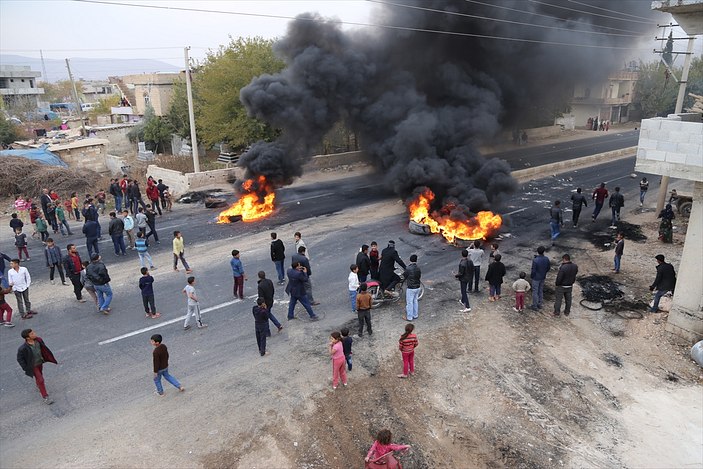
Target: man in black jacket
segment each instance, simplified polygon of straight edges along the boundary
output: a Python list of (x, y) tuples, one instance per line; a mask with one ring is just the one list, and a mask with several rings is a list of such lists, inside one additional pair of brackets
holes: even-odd
[(83, 286), (81, 282), (82, 261), (75, 245), (73, 244), (67, 244), (67, 254), (63, 259), (63, 263), (66, 273), (74, 287), (74, 293), (78, 301), (82, 303), (86, 301), (86, 300), (82, 298), (82, 292)]
[(572, 218), (573, 227), (575, 228), (578, 226), (578, 222), (582, 208), (583, 207), (587, 207), (587, 200), (582, 193), (582, 189), (580, 187), (576, 189), (576, 193), (571, 195), (573, 213)]
[(615, 192), (610, 196), (609, 201), (609, 205), (611, 209), (612, 214), (611, 221), (611, 227), (616, 227), (616, 223), (620, 220), (620, 213), (621, 209), (624, 205), (624, 196), (620, 192), (620, 187), (615, 187)]
[(285, 247), (281, 239), (277, 239), (277, 233), (273, 232), (271, 234), (271, 240), (272, 238), (270, 249), (271, 255), (271, 259), (275, 265), (278, 277), (278, 284), (281, 285), (285, 283), (285, 271), (284, 267), (285, 253)]
[(361, 251), (357, 254), (355, 264), (357, 265), (358, 269), (357, 275), (360, 283), (366, 282), (368, 276), (371, 268), (371, 262), (368, 254), (369, 246), (365, 244), (361, 246)]
[(93, 284), (98, 297), (98, 311), (106, 315), (111, 311), (110, 305), (113, 295), (109, 282), (111, 281), (106, 267), (101, 261), (101, 256), (98, 254), (93, 254), (91, 258), (91, 262), (86, 269), (86, 276)]
[(657, 274), (653, 284), (649, 287), (650, 291), (656, 291), (653, 304), (649, 311), (655, 314), (658, 310), (658, 308), (661, 297), (665, 295), (668, 291), (674, 292), (676, 281), (676, 274), (673, 266), (669, 263), (665, 262), (665, 256), (660, 254), (654, 257), (657, 260), (658, 264), (656, 268)]
[(406, 320), (411, 321), (418, 318), (419, 308), (418, 302), (421, 284), (421, 273), (420, 269), (417, 265), (417, 255), (414, 254), (409, 257), (410, 263), (405, 269), (404, 275), (406, 280)]
[(159, 193), (160, 200), (161, 204), (161, 207), (166, 207), (166, 202), (164, 194), (165, 191), (169, 189), (168, 185), (164, 184), (162, 179), (158, 179), (158, 183), (156, 187)]
[(56, 364), (58, 363), (50, 350), (32, 329), (26, 329), (22, 331), (21, 336), (25, 341), (18, 349), (17, 354), (17, 360), (26, 375), (34, 378), (45, 404), (49, 405), (53, 403), (46, 390), (43, 374), (43, 363), (48, 362)]
[(387, 247), (382, 250), (380, 259), (379, 270), (380, 284), (387, 294), (395, 295), (394, 289), (396, 284), (400, 281), (400, 277), (395, 272), (395, 265), (396, 263), (405, 269), (406, 265), (399, 256), (395, 248), (395, 242), (390, 240)]
[(264, 299), (268, 313), (268, 317), (274, 324), (277, 328), (279, 333), (284, 328), (272, 313), (272, 307), (274, 303), (274, 299), (275, 289), (273, 283), (270, 279), (267, 279), (264, 271), (258, 271), (258, 277), (259, 279), (257, 283), (258, 296)]
[(572, 293), (573, 285), (576, 280), (576, 276), (578, 272), (578, 266), (574, 263), (572, 263), (569, 254), (564, 254), (562, 257), (562, 263), (558, 271), (556, 281), (554, 315), (556, 317), (560, 316), (562, 297), (564, 298), (565, 304), (564, 315), (569, 316), (572, 302)]
[(471, 310), (468, 293), (467, 290), (470, 290), (469, 286), (473, 278), (474, 266), (472, 261), (468, 257), (468, 250), (464, 248), (461, 252), (461, 256), (458, 273), (454, 276), (460, 281), (461, 298), (460, 303), (465, 307), (459, 312), (470, 312)]
[(126, 248), (124, 240), (124, 223), (121, 218), (117, 218), (116, 213), (113, 211), (109, 213), (110, 220), (108, 229), (113, 243), (115, 254), (117, 256), (121, 255), (124, 256), (126, 255)]
[(312, 289), (312, 286), (310, 278), (312, 275), (311, 267), (309, 261), (309, 259), (306, 255), (306, 251), (308, 249), (304, 246), (298, 246), (298, 252), (292, 256), (292, 263), (300, 263), (304, 268), (305, 266), (307, 276), (304, 283), (306, 295), (311, 305), (315, 306), (321, 304), (314, 300)]

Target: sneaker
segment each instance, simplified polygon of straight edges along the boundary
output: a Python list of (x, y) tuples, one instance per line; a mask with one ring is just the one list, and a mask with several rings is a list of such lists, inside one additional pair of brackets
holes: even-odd
[(470, 308), (465, 308), (459, 311), (462, 313), (471, 312), (472, 309)]
[(4, 327), (8, 327), (9, 328), (15, 327), (15, 325), (13, 323), (9, 322), (5, 322), (3, 325)]
[(337, 389), (337, 386), (333, 386), (332, 389), (335, 390)]
[(155, 394), (160, 397), (163, 397), (164, 395), (164, 393), (162, 392), (154, 391), (154, 395)]
[(343, 383), (343, 387), (344, 385), (346, 387), (348, 383)]
[(186, 325), (188, 326), (184, 326), (183, 330), (186, 331), (192, 328), (191, 327), (190, 325)]
[(55, 285), (55, 281), (54, 280), (50, 280), (50, 284), (53, 285)]
[(320, 304), (320, 302), (316, 301), (314, 301), (310, 304), (313, 306), (321, 305)]
[(206, 324), (199, 324), (197, 327), (200, 329), (206, 328), (209, 326)]
[(310, 321), (318, 321), (320, 319), (319, 316), (315, 315), (316, 316), (312, 316), (310, 319)]
[(513, 309), (515, 312), (519, 312), (521, 310), (517, 309), (519, 308), (513, 307)]
[(66, 282), (62, 282), (62, 285), (64, 286), (68, 286), (70, 285)]
[(186, 389), (182, 386), (179, 387), (179, 392), (184, 392), (185, 390)]
[(54, 401), (49, 397), (45, 397), (43, 400), (46, 405), (50, 405), (53, 404)]
[(152, 266), (150, 266), (150, 270), (156, 270), (157, 268), (158, 267)]
[(108, 310), (104, 309), (102, 310), (99, 311), (99, 312), (105, 315), (109, 315), (111, 313)]
[(283, 330), (283, 326), (279, 326), (278, 329), (278, 333), (279, 333)]
[(86, 301), (85, 299), (81, 298), (76, 300), (81, 303), (85, 303)]

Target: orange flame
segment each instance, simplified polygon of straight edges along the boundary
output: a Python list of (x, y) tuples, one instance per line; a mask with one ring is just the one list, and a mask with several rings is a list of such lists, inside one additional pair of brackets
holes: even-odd
[(235, 216), (241, 216), (242, 221), (247, 222), (254, 221), (268, 216), (274, 211), (274, 205), (275, 193), (266, 180), (263, 175), (255, 179), (247, 179), (242, 185), (243, 193), (238, 201), (218, 215), (218, 224), (227, 223), (231, 223), (230, 217)]
[(434, 194), (430, 189), (426, 189), (408, 204), (410, 219), (414, 222), (427, 225), (432, 233), (439, 233), (452, 243), (456, 238), (467, 240), (486, 239), (499, 230), (502, 224), (501, 216), (489, 211), (478, 212), (475, 217), (464, 220), (455, 220), (448, 215), (453, 207), (449, 204), (444, 206), (439, 212), (435, 211), (430, 213), (432, 201), (436, 198)]

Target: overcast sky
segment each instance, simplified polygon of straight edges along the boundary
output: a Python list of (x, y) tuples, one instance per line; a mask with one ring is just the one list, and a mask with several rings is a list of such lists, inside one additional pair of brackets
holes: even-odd
[[(229, 36), (236, 37), (259, 36), (270, 38), (284, 35), (289, 19), (268, 18), (220, 13), (192, 12), (85, 3), (66, 0), (0, 0), (0, 15), (2, 22), (0, 29), (0, 49), (2, 53), (38, 57), (41, 48), (45, 58), (61, 59), (74, 57), (145, 58), (159, 59), (183, 68), (183, 46), (192, 46), (191, 57), (202, 58), (207, 50), (229, 42)], [(137, 3), (169, 7), (176, 7), (285, 16), (292, 17), (308, 11), (317, 11), (324, 16), (335, 17), (345, 21), (367, 23), (373, 4), (362, 0), (269, 0), (207, 1), (151, 0), (147, 1), (123, 0), (123, 3)], [(146, 49), (161, 47), (173, 49)]]

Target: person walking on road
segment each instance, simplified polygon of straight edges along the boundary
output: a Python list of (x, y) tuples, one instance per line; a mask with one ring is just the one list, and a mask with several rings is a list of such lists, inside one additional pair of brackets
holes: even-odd
[[(481, 246), (480, 241), (475, 241), (469, 246), (468, 251), (469, 259), (473, 265), (473, 274), (474, 292), (479, 294), (479, 289), (480, 271), (484, 252)], [(471, 292), (472, 283), (473, 282), (469, 281), (467, 291)]]
[(15, 245), (17, 249), (18, 253), (18, 257), (21, 261), (22, 257), (23, 252), (26, 260), (31, 260), (27, 248), (27, 238), (26, 234), (22, 233), (22, 228), (15, 229)]
[(537, 249), (537, 255), (534, 256), (532, 263), (530, 277), (532, 281), (532, 305), (529, 307), (534, 311), (539, 311), (543, 306), (543, 293), (546, 276), (550, 269), (550, 261), (544, 254), (545, 250), (544, 246), (539, 246)]
[(297, 253), (292, 256), (292, 263), (298, 262), (305, 267), (306, 271), (305, 287), (305, 291), (307, 298), (312, 306), (320, 305), (320, 303), (316, 301), (313, 296), (313, 292), (311, 280), (312, 272), (310, 264), (309, 259), (306, 255), (306, 246), (300, 246)]
[(124, 232), (127, 236), (129, 242), (129, 246), (131, 250), (135, 250), (135, 235), (134, 230), (135, 226), (135, 222), (134, 218), (130, 215), (128, 210), (124, 209), (122, 212), (123, 217), (122, 218)]
[(403, 361), (403, 373), (397, 376), (399, 378), (406, 378), (415, 373), (414, 364), (414, 350), (419, 344), (416, 334), (413, 333), (414, 329), (414, 324), (406, 324), (404, 333), (400, 336), (399, 343), (399, 349), (401, 353)]
[(108, 315), (111, 310), (110, 305), (113, 297), (113, 293), (110, 284), (111, 279), (109, 275), (106, 267), (102, 261), (101, 255), (96, 253), (91, 256), (91, 263), (86, 269), (86, 275), (95, 288), (98, 299), (98, 311), (106, 315)]
[(184, 256), (184, 239), (182, 236), (180, 231), (174, 231), (173, 235), (174, 237), (172, 244), (173, 250), (173, 254), (174, 258), (173, 267), (174, 271), (178, 271), (178, 260), (180, 259), (182, 264), (186, 271), (186, 275), (192, 273), (192, 270), (189, 266)]
[(332, 384), (333, 390), (336, 390), (341, 379), (343, 386), (347, 386), (346, 361), (344, 354), (342, 339), (340, 332), (335, 331), (331, 333), (329, 343), (329, 353), (332, 361), (333, 377)]
[(469, 258), (469, 253), (467, 249), (463, 249), (461, 252), (461, 258), (459, 264), (458, 273), (454, 276), (460, 281), (460, 293), (461, 297), (460, 302), (464, 308), (459, 312), (470, 312), (471, 310), (468, 292), (470, 289), (471, 283), (473, 279), (474, 269), (473, 263)]
[(595, 189), (592, 195), (592, 199), (595, 201), (595, 205), (594, 210), (592, 214), (592, 221), (595, 221), (599, 214), (603, 206), (605, 200), (608, 196), (608, 192), (606, 188), (606, 183), (602, 182), (599, 187)]
[(147, 221), (147, 217), (142, 207), (139, 207), (135, 216), (135, 220), (137, 227), (139, 233), (143, 233), (146, 237), (146, 232), (148, 225)]
[(42, 339), (38, 337), (33, 329), (25, 329), (20, 333), (25, 342), (18, 348), (17, 355), (17, 361), (26, 375), (34, 379), (45, 404), (50, 405), (54, 402), (50, 397), (46, 389), (43, 373), (43, 364), (47, 362), (57, 364), (57, 361), (50, 349), (47, 347)]
[(674, 292), (676, 281), (676, 274), (673, 266), (669, 263), (665, 262), (665, 256), (661, 254), (654, 257), (657, 261), (657, 265), (656, 269), (657, 273), (654, 282), (649, 286), (650, 291), (655, 291), (654, 299), (649, 312), (655, 313), (658, 311), (660, 299), (669, 292)]
[(576, 190), (576, 193), (571, 195), (572, 205), (572, 223), (574, 228), (578, 228), (578, 223), (580, 216), (581, 211), (583, 207), (587, 207), (587, 201), (586, 197), (582, 194), (582, 190), (579, 186)]
[(99, 304), (95, 288), (93, 284), (87, 276), (87, 269), (90, 264), (91, 263), (87, 261), (82, 261), (82, 268), (80, 276), (81, 283), (85, 289), (89, 294), (92, 298), (94, 302), (96, 307), (96, 311), (100, 312), (99, 311)]
[(57, 246), (52, 238), (48, 238), (46, 247), (45, 248), (45, 256), (47, 268), (49, 268), (50, 276), (50, 282), (53, 286), (55, 284), (54, 277), (55, 271), (58, 270), (62, 283), (65, 287), (67, 285), (63, 269), (61, 248)]
[(267, 279), (264, 271), (259, 271), (257, 275), (259, 279), (257, 283), (257, 289), (258, 297), (263, 298), (268, 312), (268, 318), (277, 327), (279, 334), (283, 328), (283, 327), (272, 312), (274, 301), (275, 290), (273, 282), (269, 279)]
[(359, 252), (356, 257), (355, 263), (358, 268), (357, 274), (359, 283), (367, 282), (366, 281), (371, 270), (371, 262), (368, 254), (369, 246), (364, 244)]
[(417, 254), (412, 254), (409, 259), (410, 263), (405, 269), (406, 289), (406, 320), (411, 321), (417, 319), (419, 314), (419, 305), (418, 303), (421, 285), (421, 271), (417, 264)]
[(82, 261), (75, 245), (73, 244), (67, 244), (67, 254), (63, 258), (63, 265), (67, 275), (73, 285), (75, 297), (77, 301), (82, 303), (86, 301), (82, 297), (82, 293), (83, 285), (81, 281)]
[(296, 304), (299, 302), (303, 305), (309, 316), (313, 321), (319, 318), (313, 311), (308, 299), (305, 289), (305, 283), (308, 278), (306, 267), (298, 261), (293, 261), (291, 268), (286, 272), (289, 280), (286, 286), (286, 291), (290, 296), (287, 319), (291, 320), (295, 319), (294, 313)]
[(282, 286), (285, 282), (285, 270), (284, 266), (285, 254), (285, 247), (281, 239), (277, 239), (277, 233), (273, 232), (270, 235), (272, 240), (270, 248), (271, 260), (274, 262), (278, 276), (278, 284)]
[(624, 233), (619, 232), (616, 237), (616, 241), (614, 259), (614, 266), (612, 270), (616, 273), (620, 273), (621, 263), (621, 259), (624, 253)]
[(612, 214), (611, 221), (611, 228), (617, 228), (616, 223), (620, 221), (620, 212), (622, 207), (624, 207), (624, 196), (620, 192), (620, 187), (615, 187), (615, 191), (610, 197), (609, 202), (609, 206), (611, 209)]
[(91, 258), (95, 254), (99, 254), (100, 250), (98, 244), (99, 234), (98, 229), (99, 225), (97, 221), (91, 220), (86, 220), (82, 229), (82, 231), (86, 238), (86, 245), (88, 253)]
[(642, 207), (644, 202), (645, 197), (647, 193), (649, 187), (649, 183), (646, 177), (643, 177), (639, 184), (640, 190), (640, 207)]
[(150, 274), (149, 270), (145, 267), (142, 267), (140, 271), (142, 275), (139, 280), (138, 284), (141, 291), (141, 294), (145, 311), (146, 318), (156, 319), (162, 315), (157, 312), (155, 305), (155, 299), (153, 287), (154, 279)]
[(186, 390), (176, 378), (169, 374), (168, 370), (169, 364), (169, 355), (167, 347), (162, 343), (163, 337), (159, 334), (155, 334), (151, 336), (150, 341), (154, 348), (153, 353), (153, 362), (154, 378), (153, 378), (156, 388), (156, 394), (160, 396), (164, 396), (164, 391), (162, 385), (161, 378), (164, 378), (181, 392)]
[(571, 308), (573, 284), (575, 283), (578, 272), (578, 266), (572, 262), (569, 254), (564, 254), (562, 257), (562, 263), (557, 273), (555, 295), (554, 316), (556, 317), (560, 316), (562, 297), (565, 302), (564, 315), (569, 316)]
[(126, 256), (126, 248), (124, 240), (124, 223), (122, 219), (116, 217), (116, 213), (113, 211), (109, 213), (110, 220), (108, 229), (113, 243), (115, 255), (118, 256)]
[(524, 309), (526, 292), (530, 290), (530, 283), (526, 279), (526, 272), (520, 272), (519, 279), (515, 281), (512, 285), (513, 289), (515, 292), (515, 304), (514, 311), (518, 312), (522, 312)]
[(233, 276), (233, 293), (234, 297), (244, 300), (244, 281), (248, 279), (244, 270), (240, 257), (240, 251), (235, 249), (231, 251), (232, 258), (230, 260), (230, 264)]
[(501, 261), (502, 257), (501, 254), (495, 254), (493, 262), (489, 264), (485, 279), (489, 284), (489, 301), (493, 302), (500, 300), (501, 294), (501, 286), (503, 282), (503, 278), (506, 273), (506, 269), (504, 265)]
[(146, 263), (148, 263), (150, 269), (154, 270), (155, 268), (153, 264), (153, 261), (148, 251), (148, 246), (145, 238), (144, 233), (140, 232), (137, 235), (137, 239), (135, 243), (136, 250), (140, 261), (140, 264), (142, 268), (146, 266)]
[[(58, 226), (62, 235), (65, 236), (69, 235), (73, 235), (69, 225), (66, 219), (66, 213), (65, 211), (58, 200), (55, 205), (56, 205), (55, 210)], [(64, 233), (64, 226), (67, 229)]]
[(31, 303), (29, 297), (29, 288), (31, 285), (31, 276), (26, 268), (20, 265), (20, 259), (11, 259), (11, 267), (8, 273), (8, 282), (16, 298), (18, 310), (22, 319), (29, 319), (36, 314), (31, 308)]
[(552, 246), (554, 246), (556, 240), (560, 235), (560, 229), (563, 225), (563, 217), (560, 200), (556, 200), (553, 205), (550, 209), (550, 220), (551, 238)]
[(255, 333), (258, 349), (261, 356), (267, 355), (266, 348), (266, 341), (268, 336), (270, 336), (268, 309), (264, 298), (258, 297), (256, 302), (257, 304), (252, 307), (252, 312), (255, 322)]
[(147, 221), (147, 225), (149, 228), (149, 232), (146, 236), (147, 241), (150, 236), (153, 236), (156, 244), (160, 244), (159, 238), (156, 229), (156, 213), (151, 205), (147, 203), (146, 207), (145, 214)]
[[(365, 324), (369, 335), (372, 335), (371, 315), (372, 299), (371, 295), (367, 291), (368, 287), (366, 283), (362, 283), (360, 286), (360, 291), (356, 297), (356, 309), (358, 321), (358, 337), (361, 338), (363, 334), (364, 323)], [(351, 370), (351, 365), (349, 369)]]
[(184, 330), (189, 330), (190, 328), (191, 317), (195, 319), (198, 328), (202, 329), (208, 326), (202, 322), (198, 299), (195, 288), (195, 277), (192, 276), (187, 278), (187, 285), (184, 287), (183, 292), (187, 299), (187, 311), (185, 321), (183, 326)]

